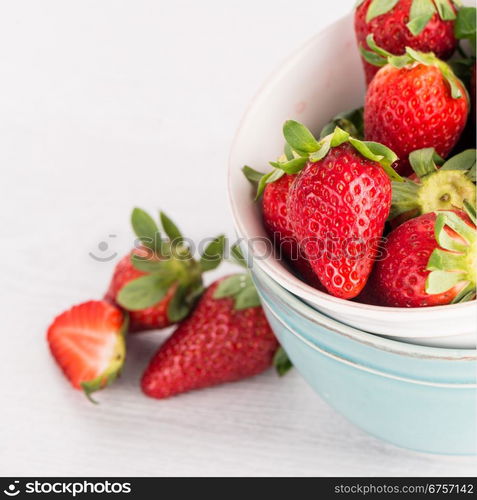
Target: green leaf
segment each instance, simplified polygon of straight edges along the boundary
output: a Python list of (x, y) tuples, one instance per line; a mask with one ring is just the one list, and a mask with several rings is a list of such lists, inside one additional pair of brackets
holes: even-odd
[(428, 262), (427, 269), (433, 271), (443, 270), (448, 271), (458, 271), (465, 268), (466, 262), (466, 255), (448, 251), (438, 248), (436, 248), (431, 255)]
[(292, 160), (296, 157), (295, 156), (292, 149), (288, 143), (285, 143), (284, 149), (284, 153), (287, 160)]
[(131, 217), (131, 223), (134, 231), (139, 240), (143, 243), (143, 245), (157, 252), (159, 251), (161, 239), (159, 230), (157, 225), (153, 218), (143, 210), (139, 208), (134, 208)]
[(464, 200), (463, 204), (464, 206), (465, 211), (475, 226), (477, 220), (476, 207), (471, 205), (468, 201)]
[(454, 299), (451, 304), (462, 303), (467, 302), (472, 300), (475, 299), (476, 294), (476, 290), (474, 284), (470, 283), (465, 287), (464, 287)]
[(388, 63), (395, 67), (396, 68), (400, 69), (405, 67), (408, 65), (413, 63), (413, 61), (409, 54), (405, 53), (404, 55), (396, 56), (390, 56), (388, 59)]
[(237, 243), (232, 246), (231, 251), (231, 255), (233, 262), (244, 268), (247, 268), (247, 262), (238, 243)]
[(118, 294), (117, 301), (121, 306), (130, 311), (138, 311), (153, 306), (163, 299), (172, 283), (170, 277), (164, 278), (162, 275), (150, 274), (131, 281), (124, 286)]
[(403, 182), (398, 182), (392, 181), (392, 203), (389, 218), (391, 220), (397, 216), (415, 209), (419, 209), (420, 205), (419, 206), (418, 193), (421, 185), (407, 179)]
[(383, 57), (383, 58), (387, 58), (393, 56), (393, 54), (381, 47), (377, 45), (377, 44), (374, 39), (374, 35), (372, 33), (366, 36), (366, 42), (371, 51)]
[(162, 226), (170, 241), (172, 244), (177, 245), (182, 244), (184, 240), (181, 232), (176, 225), (164, 212), (160, 212), (160, 218)]
[(463, 276), (459, 273), (443, 271), (432, 271), (429, 275), (426, 281), (426, 293), (431, 294), (438, 294), (443, 293), (451, 289), (460, 282), (462, 281)]
[(437, 154), (434, 148), (422, 148), (424, 149), (417, 150), (410, 153), (409, 158), (410, 163), (414, 171), (420, 179), (424, 178), (428, 175), (435, 173), (437, 171), (437, 167), (434, 161)]
[(457, 15), (454, 29), (456, 38), (461, 39), (468, 39), (474, 42), (474, 51), (475, 49), (476, 27), (476, 7), (463, 7), (458, 11)]
[(253, 184), (257, 184), (259, 183), (261, 179), (265, 174), (261, 173), (248, 166), (243, 166), (242, 171), (246, 178)]
[(319, 149), (315, 152), (310, 154), (309, 157), (310, 161), (315, 162), (319, 161), (326, 157), (329, 152), (331, 148), (331, 142), (333, 134), (331, 134), (326, 137), (320, 141), (319, 145)]
[(331, 141), (330, 144), (332, 148), (337, 147), (344, 143), (348, 141), (350, 134), (337, 126), (334, 131), (331, 137)]
[(365, 49), (364, 47), (360, 46), (359, 49), (360, 53), (364, 60), (372, 65), (379, 67), (385, 66), (388, 62), (387, 58), (385, 58), (371, 51)]
[(153, 259), (144, 258), (138, 255), (134, 254), (131, 257), (131, 262), (134, 268), (140, 271), (147, 273), (152, 273), (164, 271), (164, 269), (166, 262), (164, 261), (160, 261)]
[(217, 268), (220, 264), (223, 258), (225, 248), (225, 244), (226, 240), (224, 235), (220, 235), (208, 244), (203, 253), (200, 260), (200, 266), (203, 271), (209, 271)]
[(318, 142), (308, 128), (302, 124), (293, 120), (289, 120), (284, 123), (283, 132), (286, 141), (292, 149), (300, 153), (312, 153), (318, 149)]
[(247, 287), (236, 295), (235, 300), (235, 310), (242, 310), (250, 308), (258, 307), (261, 305), (259, 296), (255, 288), (252, 283), (252, 286)]
[(287, 354), (283, 348), (280, 345), (274, 355), (273, 361), (273, 365), (277, 372), (280, 377), (284, 376), (293, 366)]
[(368, 8), (366, 18), (366, 22), (369, 23), (373, 19), (388, 12), (393, 9), (398, 2), (398, 0), (373, 0)]
[(449, 65), (439, 60), (438, 59), (437, 66), (441, 72), (444, 78), (447, 82), (450, 87), (451, 93), (452, 98), (457, 99), (462, 98), (463, 94), (460, 87), (464, 87), (461, 81), (457, 78), (452, 69)]
[(448, 232), (444, 229), (447, 223), (447, 219), (444, 213), (440, 212), (437, 217), (434, 228), (435, 237), (438, 244), (441, 248), (451, 251), (464, 253), (466, 249), (466, 245), (457, 239), (450, 236)]
[(236, 275), (233, 275), (224, 279), (224, 280), (220, 282), (214, 294), (214, 298), (219, 299), (227, 297), (233, 297), (239, 293), (248, 286), (247, 275), (245, 274), (240, 274)]
[(461, 152), (454, 156), (448, 160), (442, 165), (441, 170), (458, 170), (467, 171), (470, 173), (469, 178), (475, 182), (475, 176), (476, 156), (477, 150), (473, 149), (469, 149)]
[(318, 148), (316, 152), (310, 154), (309, 157), (312, 162), (320, 161), (326, 156), (332, 147), (337, 147), (350, 139), (349, 133), (336, 126), (333, 132), (327, 136), (322, 139), (318, 144)]
[(453, 8), (452, 7), (450, 0), (434, 0), (436, 6), (439, 14), (440, 18), (445, 21), (455, 20), (456, 18), (456, 14)]
[(285, 175), (285, 171), (280, 169), (274, 169), (274, 170), (270, 172), (262, 177), (257, 188), (256, 200), (262, 195), (266, 185), (272, 183), (276, 181), (284, 175)]
[(379, 143), (372, 141), (360, 141), (351, 137), (349, 141), (363, 156), (373, 161), (379, 162), (391, 180), (398, 182), (403, 182), (404, 180), (394, 169), (392, 166), (398, 159), (397, 155), (387, 147)]
[(299, 157), (286, 162), (269, 162), (272, 166), (283, 171), (288, 174), (295, 174), (301, 171), (306, 164), (308, 160), (306, 157)]
[(173, 323), (180, 322), (188, 316), (194, 304), (203, 292), (203, 288), (200, 282), (194, 287), (192, 288), (182, 285), (178, 287), (168, 306), (167, 313), (168, 319)]
[(338, 127), (347, 132), (352, 136), (358, 139), (362, 139), (364, 134), (363, 111), (362, 107), (351, 111), (338, 114), (328, 123), (323, 128), (320, 134), (320, 139), (322, 139), (333, 132), (337, 126)]
[(257, 292), (249, 274), (232, 275), (222, 281), (217, 288), (214, 294), (214, 299), (219, 299), (229, 297), (234, 299), (234, 306), (236, 310), (241, 310), (250, 308), (260, 306), (260, 300)]
[(441, 217), (445, 217), (445, 224), (448, 226), (470, 244), (471, 244), (475, 241), (477, 236), (475, 228), (471, 228), (457, 213), (450, 211), (443, 211), (439, 212), (438, 219)]
[(432, 0), (413, 0), (410, 11), (410, 19), (407, 25), (408, 28), (413, 35), (416, 36), (420, 34), (426, 26), (432, 17), (437, 11), (435, 6)]

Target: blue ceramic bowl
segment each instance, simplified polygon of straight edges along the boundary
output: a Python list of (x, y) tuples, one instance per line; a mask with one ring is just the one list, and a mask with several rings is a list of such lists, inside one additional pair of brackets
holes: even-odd
[(314, 310), (275, 282), (254, 266), (252, 273), (270, 324), (295, 367), (320, 396), (349, 420), (370, 434), (399, 446), (419, 451), (442, 454), (467, 455), (477, 454), (477, 350), (432, 348), (407, 344), (371, 335), (344, 325)]

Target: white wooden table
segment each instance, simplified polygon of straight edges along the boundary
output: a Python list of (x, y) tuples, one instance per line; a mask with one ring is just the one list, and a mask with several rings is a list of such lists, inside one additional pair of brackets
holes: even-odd
[(129, 339), (128, 361), (123, 378), (112, 388), (98, 395), (101, 405), (93, 406), (79, 393), (71, 390), (51, 360), (45, 342), (45, 331), (53, 316), (74, 303), (102, 296), (116, 260), (101, 264), (89, 256), (105, 240), (111, 253), (126, 253), (133, 238), (128, 226), (129, 211), (135, 204), (150, 210), (162, 208), (173, 214), (188, 235), (196, 239), (223, 231), (233, 236), (225, 189), (227, 156), (234, 131), (250, 98), (271, 70), (300, 43), (350, 8), (355, 0), (335, 0), (324, 8), (315, 0), (247, 0), (109, 1), (85, 0), (81, 2), (18, 0), (0, 5), (0, 204), (2, 274), (0, 362), (1, 409), (0, 414), (0, 475), (334, 475), (472, 475), (476, 469), (475, 459), (427, 456), (397, 449), (359, 431), (321, 401), (295, 372), (280, 381), (273, 372), (246, 381), (158, 402), (142, 396), (137, 383), (146, 362), (168, 332), (157, 332)]

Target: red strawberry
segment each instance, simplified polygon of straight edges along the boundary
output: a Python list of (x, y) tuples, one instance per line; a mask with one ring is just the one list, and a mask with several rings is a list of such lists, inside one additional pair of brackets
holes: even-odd
[[(454, 21), (456, 17), (456, 9), (451, 0), (399, 0), (395, 1), (383, 0), (362, 0), (356, 8), (354, 24), (358, 46), (365, 50), (369, 49), (366, 39), (371, 33), (379, 45), (389, 52), (395, 55), (403, 55), (407, 46), (423, 52), (433, 52), (441, 59), (448, 59), (453, 53), (457, 45), (457, 41), (454, 35)], [(363, 58), (366, 80), (368, 85), (378, 70), (378, 69)]]
[(289, 223), (297, 240), (311, 264), (312, 269), (329, 293), (338, 297), (349, 299), (357, 296), (364, 286), (369, 275), (389, 211), (391, 199), (391, 183), (389, 177), (400, 179), (390, 165), (397, 159), (392, 151), (380, 144), (363, 142), (351, 137), (348, 133), (338, 127), (318, 142), (305, 126), (294, 121), (287, 121), (284, 126), (284, 134), (289, 148), (300, 156), (291, 160), (271, 163), (277, 170), (292, 173), (300, 172), (292, 186), (288, 198), (287, 210)]
[(472, 67), (471, 74), (470, 90), (471, 98), (472, 108), (474, 111), (473, 116), (474, 122), (475, 120), (476, 100), (476, 62)]
[(161, 239), (158, 226), (148, 214), (137, 208), (133, 211), (131, 220), (134, 229), (142, 246), (134, 250), (117, 264), (105, 299), (119, 305), (130, 313), (130, 332), (145, 330), (164, 328), (183, 319), (189, 312), (195, 301), (202, 291), (202, 272), (214, 269), (219, 265), (224, 248), (224, 237), (220, 236), (211, 242), (205, 250), (200, 262), (193, 259), (178, 228), (165, 214), (161, 213), (162, 226), (169, 239), (165, 240)]
[(276, 243), (280, 244), (282, 250), (287, 257), (296, 254), (296, 241), (287, 219), (287, 209), (286, 205), (289, 191), (296, 177), (295, 175), (285, 175), (279, 179), (272, 183), (267, 184), (263, 192), (262, 209), (264, 225), (269, 235), (277, 239)]
[(160, 399), (192, 390), (238, 380), (258, 374), (271, 366), (278, 344), (259, 304), (258, 296), (248, 275), (235, 275), (219, 280), (211, 285), (200, 300), (192, 315), (181, 324), (172, 335), (160, 348), (154, 356), (144, 374), (141, 382), (142, 388), (146, 395)]
[(74, 307), (58, 316), (48, 329), (47, 338), (51, 352), (67, 378), (76, 389), (82, 388), (87, 395), (106, 386), (113, 382), (121, 371), (125, 358), (125, 343), (124, 334), (127, 327), (127, 322), (119, 309), (104, 301), (90, 301)]
[[(279, 249), (279, 255), (285, 257), (293, 268), (310, 285), (323, 291), (324, 289), (311, 267), (307, 259), (301, 251), (292, 230), (289, 225), (287, 214), (287, 202), (290, 189), (297, 175), (290, 175), (284, 174), (272, 182), (268, 182), (262, 186), (263, 190), (262, 208), (263, 220), (265, 228), (275, 246)], [(245, 176), (253, 183), (259, 182), (264, 175), (248, 167), (244, 167), (243, 170)], [(262, 190), (261, 188), (257, 196), (261, 194)]]
[[(151, 329), (157, 329), (169, 327), (172, 323), (167, 313), (169, 305), (178, 286), (174, 284), (167, 291), (163, 298), (156, 304), (146, 308), (134, 311), (132, 309), (129, 314), (130, 320), (129, 332), (134, 332)], [(141, 255), (141, 250), (135, 250), (122, 258), (116, 266), (109, 288), (104, 299), (116, 304), (116, 298), (123, 287), (128, 283), (148, 274), (138, 270), (134, 265), (132, 259), (133, 255)]]
[(441, 305), (472, 299), (475, 295), (477, 258), (475, 212), (468, 206), (472, 219), (460, 210), (429, 213), (405, 222), (390, 234), (384, 248), (386, 257), (376, 262), (371, 282), (375, 295), (380, 297), (381, 305), (397, 307), (421, 307)]
[(409, 219), (420, 215), (438, 210), (450, 210), (456, 208), (463, 209), (465, 200), (474, 207), (476, 202), (475, 173), (476, 149), (465, 150), (445, 161), (436, 154), (433, 147), (412, 152), (409, 156), (410, 163), (414, 171), (413, 175), (404, 182), (393, 182), (392, 206), (390, 216), (394, 228)]
[(285, 175), (273, 183), (266, 184), (263, 195), (262, 206), (264, 225), (273, 242), (280, 246), (280, 249), (293, 267), (310, 285), (323, 291), (324, 289), (314, 272), (308, 260), (302, 253), (288, 222), (287, 211), (287, 203), (290, 190), (297, 175)]
[[(412, 172), (409, 166), (408, 155), (414, 150), (433, 147), (441, 157), (446, 158), (454, 147), (464, 129), (469, 111), (469, 100), (464, 86), (447, 65), (430, 54), (418, 53), (408, 48), (406, 55), (397, 58), (387, 57), (391, 64), (386, 64), (376, 75), (369, 86), (366, 95), (364, 121), (366, 139), (384, 144), (393, 150), (400, 159), (396, 170), (404, 175)], [(380, 53), (385, 54), (382, 50), (376, 47)], [(372, 44), (372, 40), (367, 41)]]

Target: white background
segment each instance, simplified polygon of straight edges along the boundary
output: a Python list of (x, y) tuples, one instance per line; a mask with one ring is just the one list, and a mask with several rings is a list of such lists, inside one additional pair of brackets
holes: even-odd
[(355, 0), (244, 0), (26, 1), (18, 0), (0, 3), (0, 227), (2, 270), (0, 364), (0, 475), (472, 475), (477, 462), (470, 458), (433, 457), (397, 449), (360, 432), (323, 403), (295, 372), (280, 381), (272, 371), (247, 381), (193, 393), (161, 402), (148, 399), (138, 389), (138, 380), (150, 356), (168, 332), (158, 332), (130, 338), (126, 373), (116, 385), (98, 395), (101, 405), (95, 406), (70, 388), (51, 359), (44, 339), (47, 326), (55, 315), (75, 303), (102, 296), (116, 260), (101, 264), (88, 257), (101, 241), (109, 241), (111, 252), (125, 253), (133, 242), (128, 221), (132, 205), (169, 211), (187, 234), (195, 239), (223, 232), (233, 235), (225, 188), (228, 152), (236, 128), (249, 100), (270, 72), (299, 44), (350, 9)]

